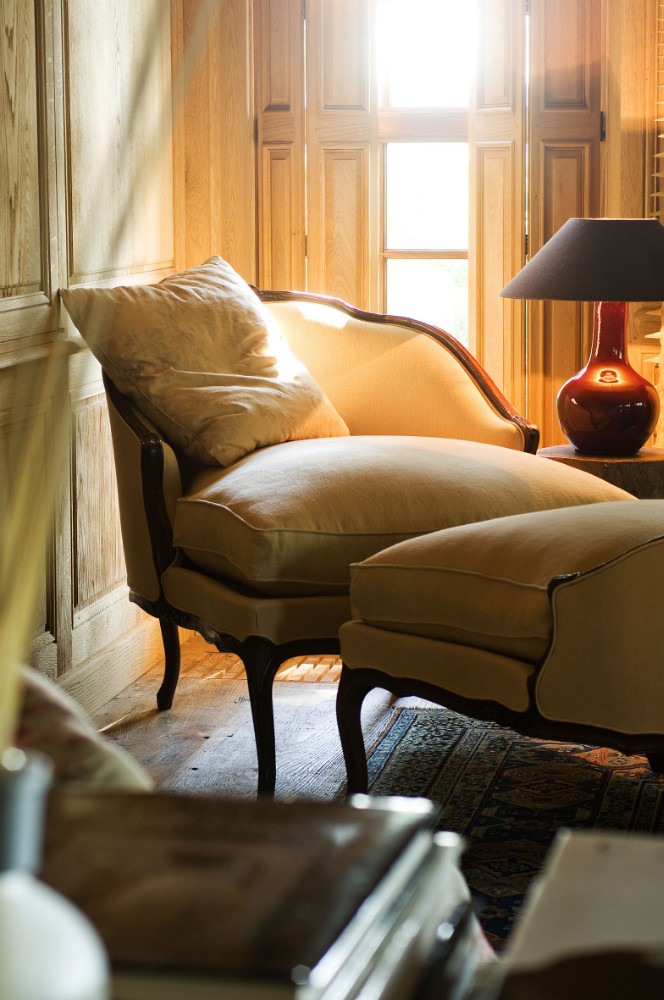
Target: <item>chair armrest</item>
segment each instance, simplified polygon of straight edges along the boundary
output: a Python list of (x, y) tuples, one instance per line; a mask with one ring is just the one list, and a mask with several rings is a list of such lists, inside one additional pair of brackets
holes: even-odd
[(540, 438), (537, 428), (520, 415), (466, 348), (442, 329), (410, 319), (366, 312), (333, 298), (287, 291), (256, 291), (276, 319), (291, 348), (323, 388), (353, 434), (400, 434), (444, 437), (498, 444), (535, 453)]
[(121, 526), (129, 587), (153, 603), (162, 597), (161, 575), (175, 558), (172, 531), (172, 522), (178, 497), (182, 495), (182, 482), (177, 459), (173, 449), (115, 386), (107, 374), (103, 373), (114, 451)]
[(593, 569), (573, 576), (553, 579), (550, 588), (554, 622), (552, 644), (536, 674), (535, 697), (537, 708), (543, 717), (550, 720), (591, 726), (631, 737), (640, 734), (664, 734), (664, 671), (664, 637), (661, 625), (661, 585), (664, 538), (657, 538), (633, 548)]

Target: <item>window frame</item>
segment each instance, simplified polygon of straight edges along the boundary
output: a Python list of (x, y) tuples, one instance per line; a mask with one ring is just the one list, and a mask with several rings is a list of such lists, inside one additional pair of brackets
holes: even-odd
[[(469, 349), (519, 411), (541, 427), (543, 444), (557, 443), (561, 437), (555, 413), (556, 388), (581, 366), (587, 334), (582, 315), (574, 317), (515, 300), (501, 299), (500, 290), (526, 262), (526, 217), (530, 226), (530, 252), (534, 253), (567, 217), (601, 212), (600, 108), (597, 81), (602, 72), (603, 0), (566, 0), (563, 7), (540, 0), (478, 0), (478, 62), (473, 99), (469, 110), (387, 108), (379, 106), (374, 45), (378, 0), (307, 0), (303, 10), (302, 0), (254, 0), (257, 26), (256, 77), (259, 257), (259, 284), (264, 288), (300, 289), (337, 297), (367, 311), (380, 312), (385, 303), (384, 188), (384, 151), (386, 142), (468, 140), (470, 156)], [(529, 62), (531, 79), (542, 78), (542, 87), (531, 87), (530, 105), (525, 102), (526, 6), (533, 29)], [(526, 145), (529, 150), (529, 172), (526, 180)]]

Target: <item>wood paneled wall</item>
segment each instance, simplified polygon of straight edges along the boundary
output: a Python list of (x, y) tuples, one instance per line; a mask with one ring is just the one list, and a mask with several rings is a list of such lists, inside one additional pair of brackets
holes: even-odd
[[(53, 539), (39, 599), (32, 659), (46, 675), (56, 677), (90, 709), (100, 704), (161, 657), (157, 624), (128, 601), (110, 436), (100, 370), (58, 303), (61, 286), (150, 282), (220, 252), (251, 281), (256, 276), (255, 197), (250, 0), (173, 0), (3, 0), (0, 12), (0, 364), (0, 465), (8, 476), (7, 439), (19, 422), (45, 420), (55, 411), (70, 415), (71, 443), (52, 517)], [(64, 337), (72, 347), (68, 382), (37, 411), (28, 398), (19, 405), (11, 388), (19, 375), (34, 368), (36, 381), (51, 343)]]

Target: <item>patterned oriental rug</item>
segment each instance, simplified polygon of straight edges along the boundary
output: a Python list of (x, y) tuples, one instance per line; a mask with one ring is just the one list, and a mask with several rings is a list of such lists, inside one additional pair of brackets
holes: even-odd
[(397, 708), (394, 723), (369, 754), (370, 794), (426, 796), (440, 806), (439, 828), (462, 833), (467, 845), (461, 866), (474, 898), (476, 910), (488, 939), (499, 952), (504, 946), (527, 889), (539, 870), (556, 831), (564, 826), (664, 833), (664, 777), (656, 777), (649, 769), (645, 758), (624, 756), (612, 750), (528, 739), (492, 723), (482, 723), (445, 710)]

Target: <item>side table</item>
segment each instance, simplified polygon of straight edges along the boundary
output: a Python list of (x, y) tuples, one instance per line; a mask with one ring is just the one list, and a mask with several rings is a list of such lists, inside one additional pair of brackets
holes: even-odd
[(630, 493), (640, 499), (664, 499), (664, 449), (644, 447), (636, 455), (627, 457), (596, 456), (580, 453), (571, 445), (557, 445), (539, 449), (538, 455), (588, 472)]

